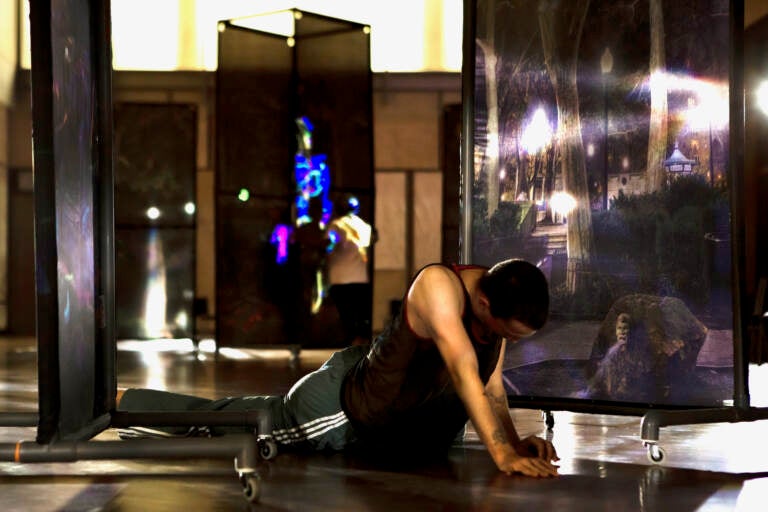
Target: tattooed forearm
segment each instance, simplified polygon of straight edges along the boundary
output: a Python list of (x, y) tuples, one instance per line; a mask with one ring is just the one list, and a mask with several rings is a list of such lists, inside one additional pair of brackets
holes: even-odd
[(510, 417), (509, 406), (506, 394), (485, 392), (491, 406), (500, 422), (502, 428), (494, 433), (492, 439), (497, 444), (503, 443), (514, 446), (519, 442), (519, 438)]
[(493, 432), (492, 437), (492, 441), (496, 444), (509, 444), (509, 442), (506, 435), (501, 429), (498, 429)]
[(495, 407), (508, 408), (508, 404), (506, 395), (496, 395), (486, 392), (486, 396), (487, 396), (491, 404)]

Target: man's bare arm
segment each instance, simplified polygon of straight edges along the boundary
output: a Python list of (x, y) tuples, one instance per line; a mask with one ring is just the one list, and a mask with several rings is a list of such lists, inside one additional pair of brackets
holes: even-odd
[(531, 436), (521, 440), (517, 432), (510, 414), (506, 390), (503, 383), (503, 364), (506, 342), (503, 342), (501, 350), (501, 355), (495, 369), (486, 386), (486, 393), (510, 443), (514, 446), (517, 453), (523, 456), (537, 456), (545, 461), (560, 460), (552, 443), (538, 437)]
[(477, 359), (461, 319), (463, 304), (463, 289), (455, 276), (442, 267), (432, 267), (424, 270), (413, 284), (408, 296), (409, 318), (418, 324), (416, 328), (426, 333), (434, 340), (448, 370), (455, 388), (466, 409), (469, 416), (479, 435), (499, 469), (508, 473), (518, 472), (531, 476), (554, 476), (557, 470), (547, 461), (537, 458), (521, 457), (510, 442), (505, 430), (489, 400), (479, 374)]
[(504, 340), (500, 352), (499, 360), (495, 369), (486, 386), (486, 394), (491, 404), (496, 415), (499, 419), (509, 442), (514, 446), (520, 443), (520, 439), (510, 415), (506, 391), (503, 384), (502, 371), (506, 343)]

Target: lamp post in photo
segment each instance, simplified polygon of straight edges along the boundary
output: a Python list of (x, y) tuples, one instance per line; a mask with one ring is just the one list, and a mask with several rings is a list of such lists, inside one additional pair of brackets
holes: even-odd
[(697, 87), (694, 95), (688, 99), (688, 108), (685, 114), (685, 122), (689, 130), (698, 136), (706, 137), (708, 141), (708, 169), (702, 173), (708, 173), (709, 185), (714, 185), (717, 180), (715, 165), (715, 158), (713, 145), (716, 141), (716, 136), (719, 131), (728, 126), (729, 120), (728, 116), (729, 106), (727, 88), (720, 88), (710, 85)]
[(713, 144), (712, 125), (711, 120), (708, 124), (708, 134), (709, 138), (708, 142), (709, 152), (709, 176), (710, 186), (714, 186), (715, 182), (715, 177), (713, 157)]
[(603, 120), (604, 134), (603, 155), (604, 157), (602, 182), (603, 202), (602, 207), (604, 211), (608, 209), (608, 118), (607, 85), (608, 78), (612, 70), (613, 62), (613, 57), (610, 50), (607, 46), (601, 57), (600, 62), (602, 81), (603, 103)]

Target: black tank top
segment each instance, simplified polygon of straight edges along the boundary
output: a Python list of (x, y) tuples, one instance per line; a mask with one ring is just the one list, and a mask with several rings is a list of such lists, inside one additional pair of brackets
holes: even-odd
[[(370, 350), (347, 374), (341, 387), (341, 403), (361, 442), (365, 445), (387, 451), (396, 450), (440, 451), (448, 448), (469, 418), (453, 386), (446, 366), (433, 340), (417, 336), (409, 327), (407, 320), (407, 291), (400, 312), (374, 341)], [(480, 378), (485, 385), (497, 365), (501, 344), (501, 337), (487, 343), (473, 338), (471, 327), (473, 316), (469, 295), (464, 286), (465, 301), (462, 320), (477, 357)], [(449, 266), (457, 275), (465, 266)]]

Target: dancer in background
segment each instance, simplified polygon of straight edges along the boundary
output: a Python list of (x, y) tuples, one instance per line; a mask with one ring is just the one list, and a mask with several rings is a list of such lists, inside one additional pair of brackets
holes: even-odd
[(371, 343), (372, 292), (369, 275), (368, 251), (372, 243), (372, 227), (358, 216), (360, 204), (355, 196), (347, 196), (337, 203), (336, 214), (329, 223), (328, 234), (331, 244), (331, 250), (327, 257), (327, 269), (329, 288), (329, 295), (336, 307), (342, 324), (345, 338), (345, 345), (366, 345)]

